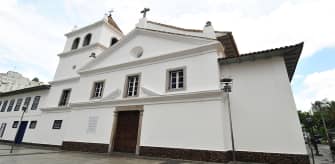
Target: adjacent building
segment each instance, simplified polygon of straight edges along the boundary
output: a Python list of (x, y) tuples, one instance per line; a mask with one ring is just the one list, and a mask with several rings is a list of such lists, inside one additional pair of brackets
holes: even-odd
[(23, 77), (20, 73), (13, 71), (9, 71), (6, 73), (0, 73), (0, 93), (2, 92), (6, 92), (10, 91), (15, 90), (32, 87), (39, 85), (43, 84), (39, 82), (38, 79), (32, 80), (28, 79), (30, 78)]
[[(187, 29), (159, 23), (142, 18), (133, 30), (125, 35), (110, 16), (104, 19), (66, 34), (67, 40), (63, 52), (58, 55), (60, 59), (53, 81), (47, 85), (0, 94), (0, 107), (1, 137), (2, 141), (10, 141), (14, 139), (17, 128), (21, 131), (15, 141), (26, 143), (59, 146), (66, 150), (72, 150), (96, 152), (125, 152), (139, 155), (219, 162), (232, 161), (232, 146), (228, 108), (228, 96), (220, 90), (220, 80), (227, 77), (233, 79), (232, 91), (230, 95), (230, 103), (237, 160), (274, 163), (309, 163), (302, 133), (290, 85), (297, 63), (303, 47), (303, 43), (289, 46), (246, 54), (239, 54), (232, 33), (225, 31), (216, 31), (208, 21), (202, 30)], [(22, 104), (27, 111), (20, 126), (17, 122), (22, 111)], [(29, 96), (31, 104), (27, 103)]]

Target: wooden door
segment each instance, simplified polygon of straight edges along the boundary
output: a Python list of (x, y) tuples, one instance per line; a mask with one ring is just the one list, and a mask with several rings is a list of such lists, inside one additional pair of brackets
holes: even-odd
[(136, 149), (138, 133), (139, 118), (140, 112), (138, 111), (120, 111), (122, 112), (118, 112), (116, 131), (114, 141), (114, 151), (119, 152), (135, 153)]

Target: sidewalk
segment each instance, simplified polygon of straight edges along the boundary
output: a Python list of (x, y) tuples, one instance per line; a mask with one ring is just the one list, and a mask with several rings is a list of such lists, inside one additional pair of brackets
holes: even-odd
[[(143, 156), (138, 156), (121, 153), (120, 154), (116, 153), (112, 154), (102, 153), (74, 152), (68, 151), (64, 151), (56, 149), (47, 148), (35, 146), (21, 145), (17, 145), (14, 150), (13, 153), (9, 153), (11, 145), (5, 144), (0, 144), (0, 164), (57, 164), (121, 164), (183, 164), (217, 164), (217, 163), (197, 161), (180, 160), (176, 159), (160, 158), (147, 157)], [(238, 162), (235, 164), (255, 164), (257, 163), (242, 162)]]
[(6, 145), (0, 144), (0, 157), (2, 156), (6, 156), (23, 155), (41, 154), (51, 153), (60, 152), (59, 150), (39, 149), (26, 147), (20, 146), (15, 146), (12, 153), (10, 153), (11, 145)]
[[(335, 164), (332, 159), (331, 154), (329, 148), (329, 146), (328, 145), (320, 144), (318, 146), (320, 154), (322, 154), (322, 156), (315, 156), (315, 150), (313, 149), (314, 156), (315, 160), (315, 164)], [(311, 162), (311, 164), (312, 164), (312, 158), (310, 150), (310, 149), (307, 145), (307, 147), (309, 154)]]

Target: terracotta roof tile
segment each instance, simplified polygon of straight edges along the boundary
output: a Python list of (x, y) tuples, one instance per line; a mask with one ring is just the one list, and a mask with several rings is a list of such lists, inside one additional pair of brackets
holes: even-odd
[(302, 42), (297, 44), (293, 45), (270, 49), (259, 51), (243, 54), (239, 56), (229, 56), (222, 58), (219, 59), (220, 64), (238, 63), (240, 62), (254, 60), (261, 58), (266, 58), (274, 56), (283, 56), (289, 80), (292, 80), (296, 67), (302, 51), (304, 43)]
[(148, 23), (152, 23), (153, 24), (162, 26), (170, 28), (173, 28), (179, 30), (193, 32), (202, 32), (202, 30), (196, 29), (187, 29), (175, 26), (164, 24), (156, 22), (151, 21), (147, 21)]
[(226, 56), (230, 57), (234, 57), (239, 56), (238, 48), (237, 47), (233, 36), (231, 32), (227, 32), (229, 33), (225, 33), (227, 34), (219, 37), (217, 37), (217, 41), (218, 39), (222, 44), (224, 48), (224, 52)]
[(113, 19), (112, 16), (108, 16), (108, 23), (114, 27), (119, 31), (122, 33), (124, 33), (122, 31)]
[[(227, 56), (238, 56), (239, 54), (234, 38), (232, 34), (232, 32), (220, 31), (215, 31), (215, 33), (219, 33), (224, 34), (226, 35), (219, 36), (218, 35), (217, 40), (219, 40), (223, 46), (225, 50), (224, 51)], [(191, 32), (197, 32), (202, 33), (203, 31), (204, 30), (194, 29), (188, 29), (175, 26), (164, 24), (152, 21), (146, 21), (149, 23), (157, 25), (162, 26), (179, 30)]]

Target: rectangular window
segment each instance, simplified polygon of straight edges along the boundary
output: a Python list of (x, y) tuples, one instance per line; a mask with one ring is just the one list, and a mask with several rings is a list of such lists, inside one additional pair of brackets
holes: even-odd
[(19, 121), (14, 121), (12, 125), (12, 128), (17, 128), (19, 123)]
[(31, 110), (35, 110), (39, 107), (38, 106), (40, 100), (40, 96), (35, 96), (31, 107)]
[(7, 110), (7, 112), (11, 112), (13, 108), (15, 101), (15, 99), (11, 99), (13, 100), (10, 100)]
[(36, 119), (35, 121), (31, 121), (29, 125), (29, 129), (35, 129), (37, 124), (37, 123)]
[(24, 99), (20, 98), (17, 100), (17, 102), (15, 106), (14, 111), (19, 111), (20, 108), (23, 100)]
[(2, 138), (4, 134), (6, 127), (7, 124), (5, 123), (1, 123), (0, 130), (0, 137)]
[(59, 106), (64, 106), (68, 105), (69, 100), (71, 92), (71, 89), (66, 89), (64, 90), (63, 91), (59, 102)]
[[(26, 97), (24, 103), (24, 104), (22, 108), (22, 110), (26, 110), (27, 110), (30, 104), (31, 98), (32, 97)], [(26, 109), (24, 109), (24, 108), (25, 108)]]
[(126, 97), (131, 97), (138, 96), (138, 92), (139, 80), (139, 75), (131, 75), (133, 76), (128, 76), (127, 79), (127, 83), (126, 81), (127, 88)]
[(175, 69), (177, 70), (172, 70), (168, 71), (168, 84), (167, 89), (171, 91), (176, 90), (184, 89), (185, 85), (185, 72), (184, 70), (186, 69)]
[(98, 81), (100, 82), (95, 82), (93, 86), (92, 91), (91, 98), (101, 98), (103, 94), (104, 85), (104, 81)]
[(5, 112), (8, 102), (8, 100), (6, 100), (6, 102), (5, 100), (3, 104), (0, 112)]
[(54, 120), (53, 126), (52, 129), (61, 129), (62, 121), (63, 120)]

